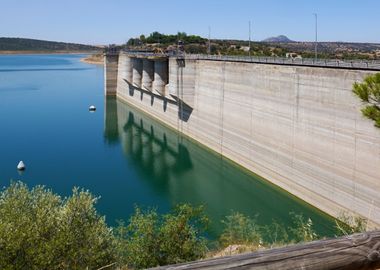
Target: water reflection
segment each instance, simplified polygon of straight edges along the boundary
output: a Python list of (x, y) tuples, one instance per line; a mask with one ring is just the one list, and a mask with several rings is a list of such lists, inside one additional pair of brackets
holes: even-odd
[[(332, 220), (321, 212), (310, 206), (303, 203), (287, 193), (277, 188), (260, 178), (246, 171), (227, 160), (197, 144), (182, 137), (175, 131), (152, 119), (143, 113), (112, 97), (107, 97), (105, 111), (105, 139), (107, 143), (112, 144), (120, 142), (124, 155), (134, 171), (135, 169), (138, 176), (137, 181), (145, 183), (147, 188), (146, 194), (153, 193), (171, 206), (184, 201), (195, 205), (204, 204), (207, 210), (207, 215), (212, 219), (211, 233), (217, 235), (221, 229), (220, 220), (234, 210), (252, 216), (258, 214), (260, 224), (270, 224), (275, 219), (286, 224), (290, 224), (289, 212), (293, 211), (312, 218), (319, 233), (326, 235), (331, 235)], [(157, 205), (147, 205), (150, 206), (160, 206), (158, 201)]]
[(124, 125), (123, 130), (127, 137), (128, 138), (127, 143), (124, 147), (126, 154), (130, 154), (136, 163), (140, 164), (144, 170), (151, 171), (153, 175), (159, 175), (165, 172), (172, 172), (176, 174), (180, 174), (192, 168), (192, 164), (189, 152), (186, 146), (184, 146), (181, 142), (176, 145), (169, 145), (167, 140), (166, 133), (162, 133), (162, 130), (158, 131), (159, 135), (156, 135), (155, 128), (151, 123), (144, 123), (144, 120), (140, 118), (139, 120), (135, 119), (135, 114), (131, 111), (129, 111), (126, 124)]
[(104, 122), (104, 134), (105, 142), (109, 144), (117, 144), (119, 141), (118, 122), (117, 109), (116, 102), (116, 98), (113, 97), (109, 97), (105, 99), (105, 106), (104, 113), (105, 111)]

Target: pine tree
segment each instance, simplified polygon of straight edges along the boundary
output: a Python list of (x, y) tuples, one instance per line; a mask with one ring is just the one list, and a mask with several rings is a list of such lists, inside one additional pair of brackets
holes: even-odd
[(380, 128), (380, 73), (375, 74), (367, 76), (362, 83), (354, 83), (353, 88), (353, 92), (364, 102), (365, 106), (362, 110), (363, 115), (368, 118), (374, 121), (376, 127)]

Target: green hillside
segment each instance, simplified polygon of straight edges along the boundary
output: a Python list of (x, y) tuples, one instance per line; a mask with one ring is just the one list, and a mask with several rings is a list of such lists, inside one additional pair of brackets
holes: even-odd
[(14, 38), (0, 37), (0, 51), (80, 51), (99, 50), (98, 47), (80, 44), (69, 43), (59, 42), (40, 40), (21, 38)]

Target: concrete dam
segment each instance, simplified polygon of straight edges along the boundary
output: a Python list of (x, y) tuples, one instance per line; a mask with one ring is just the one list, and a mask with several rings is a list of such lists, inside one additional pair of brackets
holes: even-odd
[(371, 121), (364, 118), (360, 112), (361, 101), (351, 93), (353, 83), (364, 79), (367, 75), (375, 73), (377, 69), (351, 66), (344, 67), (286, 63), (270, 63), (229, 59), (200, 57), (193, 56), (169, 57), (164, 55), (142, 54), (122, 51), (116, 54), (105, 54), (105, 95), (112, 95), (159, 120), (179, 133), (189, 137), (264, 178), (310, 204), (335, 217), (345, 212), (363, 217), (370, 221), (370, 227), (380, 227), (380, 131)]

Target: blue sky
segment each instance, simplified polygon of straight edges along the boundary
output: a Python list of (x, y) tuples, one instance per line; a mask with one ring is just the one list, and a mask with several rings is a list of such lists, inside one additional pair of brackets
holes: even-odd
[(179, 31), (201, 35), (207, 37), (210, 25), (212, 38), (248, 39), (248, 21), (252, 20), (252, 40), (261, 40), (271, 36), (283, 34), (294, 40), (305, 41), (312, 41), (314, 37), (314, 20), (313, 13), (318, 13), (319, 21), (319, 37), (321, 41), (380, 42), (380, 0), (374, 0), (196, 0), (178, 1), (172, 0), (101, 0), (0, 0), (0, 36), (33, 38), (50, 40), (96, 44), (123, 43), (131, 37), (138, 36), (142, 33), (147, 34), (156, 31), (167, 33), (175, 33)]

